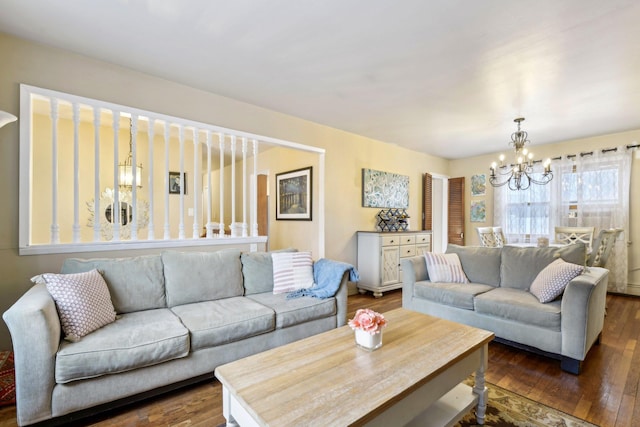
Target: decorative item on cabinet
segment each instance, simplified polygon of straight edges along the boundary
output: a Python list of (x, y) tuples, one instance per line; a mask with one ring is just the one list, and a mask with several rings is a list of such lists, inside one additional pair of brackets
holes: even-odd
[(378, 230), (383, 232), (396, 231), (405, 231), (408, 227), (408, 219), (410, 218), (405, 209), (389, 209), (385, 210), (383, 209), (376, 215), (377, 221), (376, 225)]

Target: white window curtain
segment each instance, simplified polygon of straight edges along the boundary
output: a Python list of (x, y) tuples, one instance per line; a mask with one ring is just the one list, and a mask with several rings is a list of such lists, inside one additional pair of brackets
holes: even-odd
[[(511, 243), (536, 242), (539, 237), (548, 237), (553, 227), (550, 206), (554, 194), (549, 185), (540, 185), (533, 184), (526, 190), (513, 191), (509, 189), (507, 184), (494, 190), (494, 225), (502, 226), (507, 242)], [(535, 164), (534, 169), (534, 174), (537, 178), (542, 179), (543, 168), (542, 164)]]
[(549, 237), (553, 242), (554, 226), (594, 226), (597, 234), (602, 229), (618, 228), (622, 229), (606, 267), (610, 270), (609, 283), (609, 290), (616, 292), (626, 292), (628, 269), (627, 239), (629, 228), (629, 194), (631, 167), (631, 152), (624, 147), (608, 150), (598, 150), (591, 153), (584, 153), (573, 156), (564, 156), (559, 160), (553, 160), (554, 179), (547, 185), (532, 185), (528, 190), (512, 191), (505, 186), (494, 190), (494, 225), (503, 226), (508, 242), (536, 242), (538, 237)]

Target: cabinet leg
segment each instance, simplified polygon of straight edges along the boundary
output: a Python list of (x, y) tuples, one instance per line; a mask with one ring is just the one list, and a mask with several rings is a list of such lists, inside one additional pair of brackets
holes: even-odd
[(378, 291), (374, 291), (373, 294), (374, 298), (379, 298), (383, 296), (383, 293)]
[(366, 294), (367, 291), (364, 289), (358, 288), (358, 290), (359, 294), (363, 295)]

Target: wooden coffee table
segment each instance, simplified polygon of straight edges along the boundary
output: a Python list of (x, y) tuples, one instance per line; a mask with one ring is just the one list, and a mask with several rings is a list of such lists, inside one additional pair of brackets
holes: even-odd
[[(228, 426), (341, 426), (366, 425), (387, 427), (397, 425), (442, 426), (454, 424), (475, 405), (478, 424), (484, 424), (487, 390), (484, 383), (484, 373), (487, 367), (488, 345), (495, 335), (490, 332), (400, 308), (383, 314), (389, 321), (383, 333), (383, 347), (371, 353), (355, 346), (353, 330), (345, 326), (218, 367), (214, 373), (223, 385), (223, 413)], [(473, 388), (461, 383), (475, 370), (475, 384)]]

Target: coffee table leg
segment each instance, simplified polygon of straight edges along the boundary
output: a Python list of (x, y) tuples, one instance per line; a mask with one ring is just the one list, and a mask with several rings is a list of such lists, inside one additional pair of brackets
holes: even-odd
[(226, 427), (239, 427), (239, 424), (236, 422), (231, 413), (231, 399), (233, 398), (231, 394), (223, 384), (223, 415), (226, 420)]
[(481, 351), (481, 361), (480, 365), (476, 371), (473, 392), (478, 395), (478, 403), (476, 411), (477, 423), (483, 426), (487, 406), (488, 390), (485, 385), (485, 373), (488, 366), (488, 347), (486, 344)]

